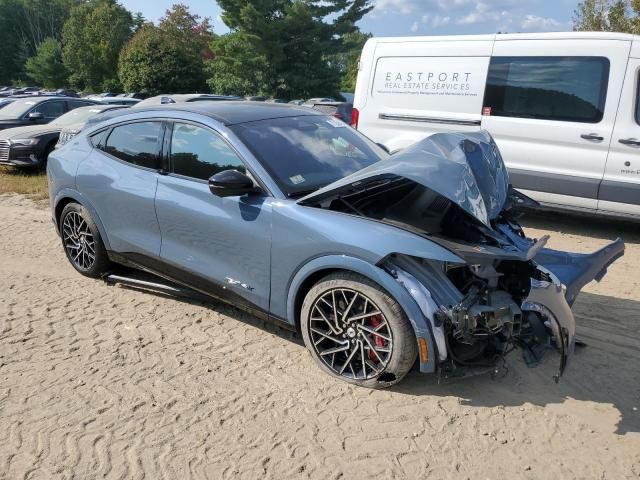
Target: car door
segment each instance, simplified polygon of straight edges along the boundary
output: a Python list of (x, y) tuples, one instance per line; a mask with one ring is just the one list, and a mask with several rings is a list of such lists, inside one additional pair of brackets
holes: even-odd
[(618, 114), (604, 176), (599, 192), (599, 199), (598, 208), (603, 211), (640, 216), (640, 59), (630, 58)]
[(213, 174), (232, 169), (246, 172), (246, 166), (234, 148), (217, 132), (203, 125), (186, 122), (176, 122), (167, 143), (171, 166), (171, 173), (160, 178), (156, 198), (156, 210), (162, 237), (161, 259), (171, 270), (171, 276), (196, 289), (220, 297), (226, 297), (249, 306), (257, 306), (259, 311), (267, 311), (269, 306), (272, 198), (265, 195), (219, 198), (209, 191), (208, 180)]
[(154, 204), (160, 168), (161, 148), (164, 132), (164, 123), (158, 119), (124, 123), (98, 132), (91, 139), (96, 147), (86, 160), (80, 163), (76, 177), (78, 189), (96, 211), (104, 227), (111, 250), (120, 253), (137, 262), (145, 265), (150, 260), (157, 260), (160, 252), (160, 232)]
[(509, 169), (512, 184), (537, 200), (560, 206), (596, 209), (599, 186), (603, 176), (631, 42), (618, 40), (510, 40), (505, 40), (496, 40), (488, 77), (483, 110), (482, 126), (494, 136)]
[(41, 103), (32, 109), (30, 113), (39, 113), (43, 115), (43, 117), (34, 121), (37, 123), (41, 123), (43, 124), (48, 123), (62, 115), (67, 112), (67, 106), (66, 101), (62, 100), (49, 100)]

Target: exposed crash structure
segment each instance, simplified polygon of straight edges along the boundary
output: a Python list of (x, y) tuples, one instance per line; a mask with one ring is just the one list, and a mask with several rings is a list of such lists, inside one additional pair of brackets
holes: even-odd
[(592, 280), (601, 280), (609, 265), (624, 254), (624, 244), (619, 239), (594, 254), (575, 254), (545, 249), (548, 237), (536, 240), (527, 238), (517, 220), (522, 207), (535, 208), (537, 203), (510, 187), (508, 174), (496, 144), (487, 132), (470, 134), (437, 134), (391, 157), (330, 185), (301, 200), (300, 204), (362, 217), (398, 227), (428, 239), (453, 252), (464, 262), (453, 263), (395, 254), (384, 259), (379, 265), (397, 279), (412, 296), (430, 323), (430, 330), (436, 349), (440, 375), (453, 376), (498, 370), (506, 355), (514, 349), (520, 349), (527, 364), (535, 367), (548, 347), (555, 347), (560, 355), (560, 363), (554, 378), (558, 381), (575, 347), (575, 323), (571, 307), (581, 289)]

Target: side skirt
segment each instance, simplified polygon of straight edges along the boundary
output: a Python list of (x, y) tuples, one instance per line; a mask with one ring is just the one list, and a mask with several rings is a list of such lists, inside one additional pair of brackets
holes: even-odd
[(288, 330), (295, 331), (295, 327), (285, 320), (252, 304), (242, 297), (225, 286), (169, 265), (157, 259), (136, 253), (119, 253), (109, 251), (108, 256), (111, 261), (120, 265), (152, 274), (156, 279), (137, 279), (122, 275), (107, 276), (105, 280), (110, 283), (121, 283), (136, 289), (156, 292), (173, 296), (186, 297), (200, 301), (215, 300), (223, 302), (240, 309), (255, 316), (261, 320), (268, 321)]

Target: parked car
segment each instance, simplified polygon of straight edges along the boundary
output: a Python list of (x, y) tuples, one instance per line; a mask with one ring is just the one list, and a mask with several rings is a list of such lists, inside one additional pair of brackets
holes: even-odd
[(198, 102), (203, 101), (220, 101), (243, 100), (245, 99), (243, 97), (207, 94), (168, 94), (164, 95), (160, 95), (148, 98), (137, 104), (136, 107), (146, 107), (156, 105), (164, 105), (176, 103)]
[(494, 136), (504, 155), (514, 186), (548, 207), (640, 218), (640, 119), (637, 114), (639, 102), (640, 36), (612, 33), (571, 32), (565, 33), (441, 37), (370, 39), (362, 52), (355, 96), (353, 123), (366, 135), (395, 152), (431, 134), (446, 131), (470, 132), (485, 129)]
[(353, 106), (351, 103), (341, 102), (318, 102), (320, 103), (315, 103), (309, 106), (325, 114), (330, 115), (339, 119), (348, 124), (351, 124), (352, 116), (352, 110)]
[(0, 109), (4, 108), (5, 107), (11, 103), (15, 101), (15, 99), (11, 98), (0, 98)]
[[(200, 102), (131, 109), (125, 114), (83, 130), (73, 141), (50, 155), (48, 170), (52, 214), (68, 260), (79, 273), (156, 291), (205, 295), (223, 300), (292, 329), (299, 328), (307, 348), (320, 367), (331, 376), (359, 385), (380, 389), (400, 381), (418, 360), (419, 371), (450, 376), (497, 370), (510, 350), (521, 348), (528, 364), (534, 366), (552, 343), (560, 353), (560, 365), (553, 375), (558, 380), (575, 347), (575, 321), (570, 308), (582, 286), (594, 279), (602, 279), (608, 266), (624, 253), (624, 244), (619, 239), (593, 254), (572, 254), (543, 248), (548, 238), (529, 240), (513, 215), (515, 205), (536, 203), (509, 187), (509, 177), (497, 147), (487, 132), (436, 135), (392, 157), (362, 134), (311, 108), (247, 102)], [(112, 278), (118, 264), (158, 274), (157, 280), (140, 282), (130, 273)]]
[(290, 103), (288, 100), (280, 98), (271, 98), (267, 100), (267, 103), (272, 103), (285, 104)]
[(268, 97), (264, 96), (247, 96), (246, 95), (245, 100), (249, 101), (260, 102), (264, 102), (268, 100)]
[(91, 105), (97, 103), (92, 101), (83, 99), (76, 98), (49, 96), (36, 97), (19, 98), (6, 107), (0, 110), (0, 130), (22, 126), (47, 124), (67, 112), (76, 108), (83, 106)]
[(296, 99), (288, 102), (290, 104), (299, 106), (303, 104), (304, 104), (305, 101), (301, 99)]
[(129, 106), (133, 106), (139, 103), (140, 101), (139, 99), (116, 96), (117, 97), (89, 97), (89, 99), (96, 101), (102, 104), (119, 105)]
[(55, 148), (59, 148), (73, 139), (83, 128), (96, 124), (113, 117), (130, 108), (124, 105), (102, 104), (78, 108), (64, 115), (50, 125), (56, 124), (62, 126)]
[(318, 103), (329, 102), (335, 102), (336, 100), (332, 98), (328, 98), (328, 97), (323, 98), (317, 97), (319, 98), (312, 98), (305, 101), (304, 101), (302, 105), (309, 106), (311, 106)]
[(100, 113), (104, 110), (110, 108), (97, 105), (77, 107), (47, 124), (31, 125), (7, 129), (0, 131), (0, 164), (18, 167), (41, 168), (45, 166), (48, 156), (55, 147), (63, 130), (70, 127), (75, 127), (77, 123), (89, 117)]

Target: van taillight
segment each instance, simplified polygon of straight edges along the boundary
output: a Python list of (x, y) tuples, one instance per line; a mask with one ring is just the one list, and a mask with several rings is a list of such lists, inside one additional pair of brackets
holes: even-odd
[(357, 129), (358, 127), (359, 115), (359, 111), (357, 108), (353, 108), (352, 110), (351, 125), (352, 127)]

